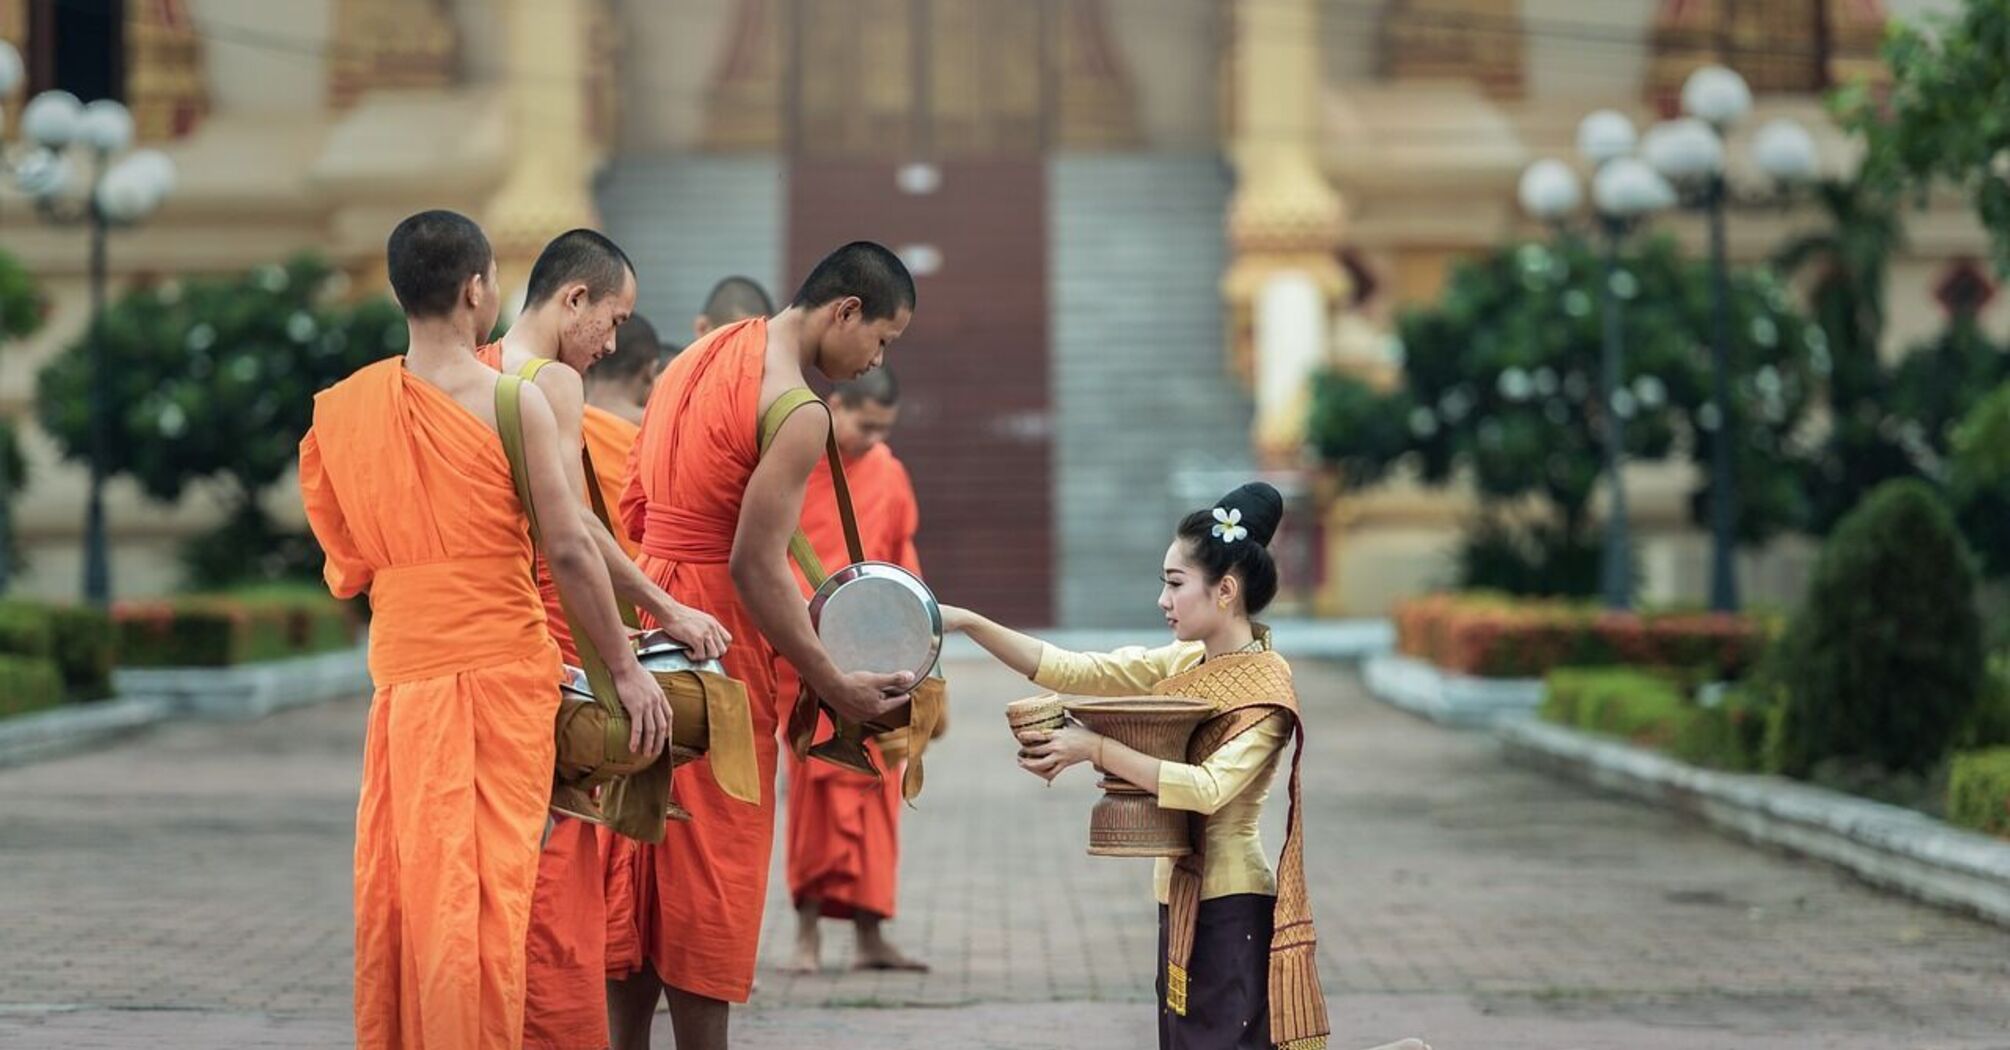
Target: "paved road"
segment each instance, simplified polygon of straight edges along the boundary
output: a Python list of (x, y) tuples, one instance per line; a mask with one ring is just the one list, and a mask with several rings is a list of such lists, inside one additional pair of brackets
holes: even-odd
[[(1316, 739), (1307, 762), (1308, 852), (1338, 1049), (1418, 1033), (1440, 1048), (2010, 1049), (2010, 932), (1888, 897), (1821, 866), (1755, 851), (1672, 817), (1505, 766), (1487, 738), (1438, 729), (1372, 703), (1344, 670), (1308, 664), (1299, 670)], [(328, 1047), (348, 1044), (350, 843), (364, 702), (325, 705), (247, 725), (185, 725), (91, 754), (0, 772), (0, 1047)], [(936, 967), (928, 976), (850, 973), (842, 930), (828, 932), (829, 973), (793, 978), (778, 971), (792, 919), (773, 897), (757, 1000), (734, 1021), (742, 1048), (1150, 1047), (1153, 918), (1146, 865), (1082, 854), (1093, 787), (1079, 770), (1048, 791), (1013, 767), (997, 706), (1027, 689), (986, 665), (955, 665), (955, 728), (931, 758), (929, 789), (907, 826), (902, 917), (889, 929)]]

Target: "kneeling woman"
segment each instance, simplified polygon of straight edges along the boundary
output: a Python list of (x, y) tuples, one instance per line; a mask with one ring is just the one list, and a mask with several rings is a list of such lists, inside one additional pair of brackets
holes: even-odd
[[(1207, 700), (1216, 710), (1192, 736), (1187, 763), (1163, 762), (1075, 725), (1022, 737), (1021, 767), (1049, 780), (1070, 765), (1085, 761), (1156, 796), (1160, 807), (1197, 814), (1193, 854), (1157, 861), (1156, 888), (1160, 906), (1159, 1037), (1160, 1050), (1306, 1050), (1324, 1046), (1329, 1024), (1316, 970), (1313, 919), (1303, 875), (1298, 757), (1290, 768), (1288, 831), (1276, 872), (1263, 854), (1258, 821), (1287, 742), (1304, 732), (1287, 662), (1271, 650), (1267, 629), (1251, 621), (1277, 594), (1277, 570), (1267, 547), (1282, 518), (1282, 498), (1269, 484), (1240, 486), (1212, 508), (1186, 516), (1166, 554), (1158, 604), (1177, 640), (1170, 645), (1089, 655), (1062, 650), (962, 609), (944, 608), (946, 628), (963, 632), (1011, 668), (1058, 694), (1117, 696), (1149, 693)], [(1391, 1047), (1423, 1048), (1408, 1039)]]

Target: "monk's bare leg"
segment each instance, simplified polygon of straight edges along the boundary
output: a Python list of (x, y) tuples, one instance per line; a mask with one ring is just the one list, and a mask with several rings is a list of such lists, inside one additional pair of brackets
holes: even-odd
[(724, 1001), (666, 986), (677, 1050), (728, 1050), (729, 1003)]
[(651, 1028), (656, 1007), (666, 988), (646, 960), (636, 973), (626, 978), (607, 981), (607, 1007), (612, 1050), (649, 1050)]
[(860, 909), (854, 918), (857, 940), (857, 968), (926, 972), (930, 969), (926, 963), (903, 954), (886, 940), (882, 928), (883, 918)]
[(819, 898), (805, 896), (797, 905), (798, 926), (795, 951), (785, 971), (797, 974), (815, 974), (821, 968), (819, 926), (822, 902)]

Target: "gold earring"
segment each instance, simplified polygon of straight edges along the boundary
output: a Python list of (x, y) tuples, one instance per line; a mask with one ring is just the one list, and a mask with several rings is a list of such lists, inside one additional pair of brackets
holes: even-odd
[(1218, 608), (1225, 610), (1230, 607), (1230, 600), (1225, 597), (1218, 600)]

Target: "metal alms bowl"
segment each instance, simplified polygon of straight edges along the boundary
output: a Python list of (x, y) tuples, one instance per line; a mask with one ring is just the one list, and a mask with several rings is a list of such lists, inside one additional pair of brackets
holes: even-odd
[(696, 661), (690, 657), (688, 648), (661, 629), (652, 629), (643, 632), (635, 638), (634, 643), (638, 659), (644, 669), (653, 673), (667, 674), (683, 671), (702, 671), (725, 676), (727, 672), (719, 660)]
[(908, 673), (918, 682), (936, 668), (943, 642), (943, 626), (939, 603), (925, 584), (906, 569), (889, 563), (868, 561), (851, 564), (833, 573), (810, 599), (808, 611), (813, 626), (837, 667), (845, 672)]

